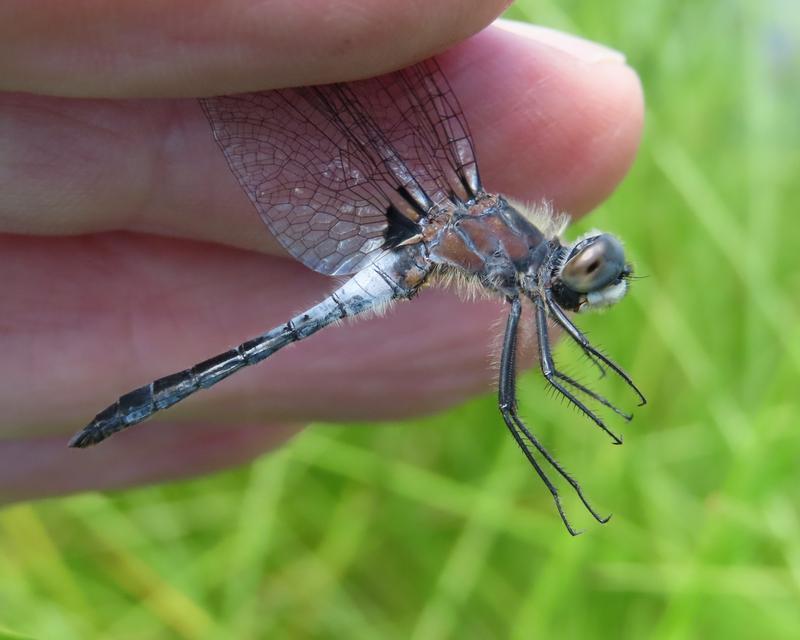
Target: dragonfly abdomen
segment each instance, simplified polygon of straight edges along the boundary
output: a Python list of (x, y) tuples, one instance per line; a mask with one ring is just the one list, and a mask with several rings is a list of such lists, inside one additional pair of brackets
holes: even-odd
[(117, 401), (96, 415), (89, 425), (70, 441), (69, 446), (83, 448), (100, 442), (115, 433), (145, 420), (155, 413), (171, 406), (200, 390), (211, 387), (245, 366), (256, 364), (284, 346), (301, 338), (287, 325), (282, 325), (258, 338), (243, 343), (237, 347), (187, 369), (155, 380), (148, 384), (122, 395)]
[[(342, 286), (321, 302), (283, 324), (258, 337), (185, 370), (162, 377), (123, 395), (114, 403), (96, 415), (94, 419), (70, 441), (69, 446), (81, 448), (96, 444), (115, 433), (145, 420), (155, 413), (171, 406), (202, 389), (211, 387), (240, 369), (260, 362), (290, 343), (305, 339), (330, 324), (399, 299), (409, 297), (424, 279), (427, 267), (413, 261), (420, 249), (407, 247), (400, 251), (389, 252), (369, 266), (355, 274)], [(408, 280), (409, 264), (417, 265), (416, 279)]]

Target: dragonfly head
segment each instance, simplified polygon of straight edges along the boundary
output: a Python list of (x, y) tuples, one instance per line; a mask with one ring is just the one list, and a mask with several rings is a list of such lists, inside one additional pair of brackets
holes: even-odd
[(624, 297), (628, 289), (628, 280), (632, 273), (632, 267), (626, 260), (622, 244), (615, 236), (605, 233), (593, 233), (579, 239), (571, 245), (564, 247), (562, 256), (557, 263), (551, 277), (551, 286), (555, 299), (563, 308), (575, 311), (585, 311), (613, 305)]

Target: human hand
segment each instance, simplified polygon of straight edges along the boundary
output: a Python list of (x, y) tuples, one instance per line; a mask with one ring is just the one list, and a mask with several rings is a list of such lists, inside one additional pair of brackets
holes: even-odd
[[(68, 437), (117, 396), (156, 377), (189, 366), (276, 325), (322, 298), (335, 283), (285, 257), (228, 171), (193, 96), (350, 79), (398, 68), (442, 49), (486, 25), (505, 3), (456, 0), (418, 6), (379, 1), (344, 14), (303, 3), (206, 3), (183, 16), (186, 5), (161, 5), (157, 15), (142, 3), (84, 4), (83, 13), (75, 4), (10, 2), (0, 9), (0, 103), (0, 253), (3, 257), (0, 383), (0, 499), (13, 500), (93, 488), (111, 488), (196, 474), (242, 462), (284, 441), (309, 420), (379, 420), (432, 411), (457, 402), (494, 384), (487, 358), (502, 304), (463, 302), (450, 292), (429, 290), (383, 318), (363, 320), (324, 331), (135, 428), (85, 452), (66, 449)], [(523, 200), (547, 199), (575, 216), (586, 212), (610, 193), (632, 161), (641, 131), (642, 103), (638, 79), (618, 54), (547, 30), (505, 23), (489, 28), (438, 58), (469, 119), (486, 188)]]

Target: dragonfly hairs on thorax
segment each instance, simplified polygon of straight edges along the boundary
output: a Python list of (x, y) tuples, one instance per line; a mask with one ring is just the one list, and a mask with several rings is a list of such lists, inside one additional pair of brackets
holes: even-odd
[(591, 233), (570, 244), (562, 241), (560, 219), (545, 212), (531, 212), (483, 189), (467, 122), (451, 88), (436, 61), (429, 60), (396, 72), (363, 81), (212, 97), (199, 101), (232, 173), (271, 232), (293, 257), (315, 271), (334, 276), (349, 275), (349, 279), (321, 302), (267, 332), (195, 366), (155, 380), (124, 395), (100, 413), (69, 442), (74, 447), (90, 446), (204, 389), (339, 320), (410, 297), (435, 275), (454, 274), (497, 294), (508, 302), (509, 310), (500, 360), (499, 409), (507, 428), (551, 494), (568, 532), (574, 534), (549, 473), (555, 472), (569, 484), (595, 519), (606, 521), (590, 504), (579, 484), (558, 463), (519, 417), (516, 394), (516, 356), (523, 301), (527, 301), (536, 327), (540, 368), (547, 383), (618, 443), (622, 442), (588, 403), (600, 404), (627, 420), (631, 417), (588, 387), (560, 371), (554, 363), (547, 329), (549, 319), (572, 339), (602, 373), (608, 370), (623, 379), (644, 405), (645, 399), (626, 372), (590, 343), (566, 313), (609, 306), (625, 296), (632, 271), (619, 240), (606, 233)]

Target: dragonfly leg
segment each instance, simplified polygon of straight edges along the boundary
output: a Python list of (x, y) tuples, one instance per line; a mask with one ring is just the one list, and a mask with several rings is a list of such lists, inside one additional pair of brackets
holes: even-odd
[[(558, 371), (555, 367), (552, 356), (547, 330), (547, 316), (544, 303), (538, 296), (534, 300), (536, 316), (537, 334), (539, 350), (541, 371), (547, 382), (611, 437), (615, 444), (622, 444), (622, 438), (613, 432), (605, 425), (604, 421), (563, 385), (558, 381), (569, 377)], [(596, 394), (580, 384), (577, 389), (587, 392), (591, 397), (601, 398)], [(610, 405), (607, 401), (600, 400), (603, 404)]]
[(519, 299), (515, 299), (511, 301), (512, 308), (507, 324), (502, 353), (499, 392), (499, 407), (505, 423), (515, 440), (534, 469), (550, 492), (562, 521), (570, 534), (574, 536), (581, 533), (573, 528), (567, 517), (557, 488), (552, 482), (536, 459), (529, 446), (532, 445), (554, 470), (569, 483), (581, 501), (594, 518), (601, 523), (607, 522), (610, 516), (601, 516), (586, 498), (580, 485), (553, 457), (532, 433), (518, 416), (516, 394), (516, 344), (518, 328), (522, 307)]
[(551, 290), (545, 290), (545, 296), (547, 307), (556, 323), (575, 341), (586, 354), (597, 363), (603, 363), (618, 375), (639, 398), (639, 406), (645, 405), (647, 401), (645, 397), (625, 371), (618, 365), (593, 346), (585, 335), (574, 325), (554, 299)]

